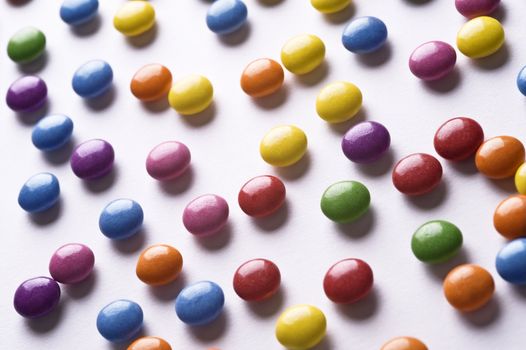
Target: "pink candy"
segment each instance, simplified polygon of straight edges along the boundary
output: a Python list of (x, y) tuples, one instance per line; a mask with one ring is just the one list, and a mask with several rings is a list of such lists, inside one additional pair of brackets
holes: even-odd
[(500, 3), (500, 0), (455, 0), (455, 6), (460, 14), (468, 18), (472, 18), (489, 14), (496, 10)]
[(146, 168), (149, 175), (158, 180), (163, 181), (170, 180), (179, 177), (189, 166), (191, 158), (190, 152), (187, 146), (182, 143), (175, 141), (167, 141), (155, 146), (148, 155), (146, 162)]
[(83, 244), (75, 243), (71, 243), (63, 246), (56, 250), (51, 259), (49, 265), (49, 272), (55, 281), (65, 284), (72, 284), (80, 282), (86, 279), (91, 273), (93, 269), (95, 260), (94, 255), (91, 249)]
[(417, 77), (423, 80), (429, 81), (441, 79), (453, 70), (456, 62), (456, 52), (452, 46), (442, 41), (430, 41), (418, 46), (411, 55), (409, 61), (409, 67), (412, 73)]
[(211, 194), (207, 194), (196, 198), (187, 205), (183, 213), (183, 223), (187, 230), (194, 235), (203, 236), (211, 235), (221, 230), (226, 224), (229, 214), (229, 208), (227, 202), (222, 197)]

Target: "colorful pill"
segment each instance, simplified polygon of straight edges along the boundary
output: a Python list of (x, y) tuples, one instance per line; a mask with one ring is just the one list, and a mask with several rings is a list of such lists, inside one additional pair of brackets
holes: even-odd
[(32, 144), (38, 149), (42, 151), (53, 151), (65, 145), (70, 141), (73, 130), (73, 121), (67, 116), (59, 114), (47, 116), (39, 121), (32, 130)]
[(189, 167), (191, 159), (191, 153), (187, 146), (180, 142), (174, 141), (166, 141), (154, 147), (147, 156), (146, 163), (146, 169), (149, 175), (155, 179), (161, 181), (165, 181), (174, 179), (182, 175)]
[(351, 1), (352, 0), (311, 0), (311, 5), (317, 10), (322, 13), (329, 14), (338, 12), (344, 9), (350, 5)]
[(320, 204), (323, 214), (331, 220), (340, 223), (352, 222), (356, 220), (366, 213), (369, 208), (370, 202), (370, 193), (366, 186), (359, 182), (355, 181), (342, 181), (333, 184), (326, 189), (322, 196)]
[(203, 111), (212, 103), (213, 97), (213, 87), (210, 81), (206, 77), (197, 75), (191, 75), (174, 83), (169, 92), (168, 99), (172, 108), (182, 115), (191, 115), (199, 113)]
[(499, 179), (508, 178), (514, 176), (518, 168), (524, 163), (525, 157), (525, 149), (522, 143), (516, 138), (509, 136), (499, 136), (487, 140), (479, 147), (476, 153), (475, 160), (477, 169), (488, 178)]
[(454, 48), (450, 45), (441, 41), (429, 41), (417, 47), (412, 53), (409, 59), (409, 67), (411, 72), (417, 77), (426, 81), (432, 81), (440, 79), (446, 76), (454, 69), (456, 61), (456, 53)]
[(46, 84), (42, 79), (36, 76), (24, 76), (13, 82), (8, 89), (6, 96), (6, 103), (10, 109), (16, 112), (30, 112), (35, 111), (44, 106), (47, 100), (47, 96), (48, 92)]
[(273, 166), (280, 167), (286, 167), (298, 162), (304, 155), (307, 149), (307, 138), (302, 129), (292, 125), (284, 125), (275, 127), (265, 134), (260, 143), (260, 154), (264, 161)]
[(421, 261), (427, 263), (438, 263), (446, 261), (450, 259), (459, 252), (463, 242), (463, 237), (459, 228), (452, 223), (442, 220), (434, 220), (426, 223), (419, 227), (412, 236), (411, 244), (411, 248), (416, 258)]
[(93, 251), (85, 245), (77, 243), (71, 243), (62, 246), (55, 251), (52, 256), (49, 263), (49, 271), (54, 280), (60, 283), (67, 284), (75, 284), (83, 281), (89, 277), (93, 270), (95, 259)]
[(72, 87), (76, 94), (83, 98), (89, 99), (101, 96), (111, 88), (113, 80), (113, 72), (111, 66), (106, 62), (102, 60), (93, 60), (87, 62), (77, 69), (72, 79)]
[(21, 208), (30, 213), (39, 213), (51, 208), (59, 201), (60, 193), (60, 187), (59, 182), (55, 175), (48, 173), (39, 173), (29, 178), (24, 184), (21, 189), (18, 196), (18, 202)]
[(99, 139), (93, 139), (84, 142), (77, 146), (73, 151), (70, 161), (71, 168), (76, 176), (82, 179), (91, 180), (100, 178), (111, 172), (113, 165), (115, 156), (113, 148), (107, 141)]
[(115, 15), (113, 20), (113, 24), (116, 29), (123, 34), (131, 37), (141, 35), (153, 27), (155, 23), (155, 10), (152, 4), (147, 1), (134, 0), (124, 2)]
[(494, 212), (493, 221), (495, 229), (503, 236), (508, 239), (514, 239), (522, 236), (526, 236), (526, 195), (511, 195), (501, 202), (499, 204)]
[(252, 217), (262, 217), (270, 215), (278, 210), (284, 203), (286, 195), (286, 188), (282, 181), (277, 177), (269, 175), (262, 175), (251, 179), (243, 185), (238, 195), (238, 203), (243, 212)]
[(213, 32), (220, 35), (229, 34), (241, 28), (246, 21), (248, 13), (247, 8), (243, 1), (239, 0), (217, 0), (212, 3), (206, 15), (206, 23), (209, 29)]
[(205, 236), (212, 235), (218, 232), (226, 225), (229, 214), (229, 209), (228, 204), (223, 197), (212, 194), (205, 194), (191, 201), (185, 208), (183, 212), (183, 223), (186, 229), (191, 233), (198, 236)]
[(480, 125), (474, 119), (463, 117), (457, 117), (447, 121), (439, 127), (434, 137), (434, 148), (439, 155), (447, 160), (456, 161), (464, 160), (472, 156), (477, 150), (484, 140), (484, 134)]
[(179, 275), (183, 266), (183, 257), (177, 249), (169, 245), (163, 244), (158, 244), (146, 248), (140, 255), (136, 267), (136, 275), (141, 281), (149, 285), (156, 286), (168, 284), (176, 279)]
[(428, 347), (424, 343), (417, 339), (412, 337), (402, 336), (404, 337), (397, 337), (390, 340), (382, 346), (381, 350), (428, 350)]
[(496, 259), (496, 268), (499, 275), (507, 282), (517, 285), (526, 285), (526, 238), (519, 238), (507, 243), (498, 253)]
[(23, 317), (32, 319), (42, 317), (50, 313), (55, 309), (59, 302), (61, 293), (59, 284), (53, 279), (46, 277), (36, 277), (24, 281), (17, 289), (14, 296), (14, 309)]
[(98, 0), (64, 0), (60, 8), (60, 16), (62, 20), (66, 23), (70, 25), (77, 26), (86, 23), (90, 21), (97, 15), (98, 11), (99, 4)]
[(132, 343), (128, 346), (127, 350), (172, 350), (172, 347), (164, 339), (157, 337), (148, 336), (139, 338)]
[(106, 340), (113, 342), (122, 342), (130, 340), (136, 336), (140, 331), (143, 325), (143, 320), (144, 316), (141, 307), (133, 301), (121, 299), (122, 300), (117, 300), (105, 306), (98, 314), (96, 324), (99, 332)]
[(235, 272), (233, 280), (233, 286), (234, 290), (239, 297), (246, 301), (260, 301), (268, 299), (274, 295), (279, 289), (281, 281), (281, 277), (279, 269), (273, 262), (266, 259), (253, 259), (242, 264)]
[(502, 26), (499, 21), (491, 17), (482, 16), (472, 19), (463, 25), (457, 35), (457, 47), (467, 57), (476, 59), (486, 57), (494, 53), (500, 49), (504, 43), (505, 39), (505, 34)]
[(520, 92), (525, 96), (526, 96), (526, 66), (522, 68), (519, 73), (516, 80), (517, 86)]
[(351, 258), (342, 260), (331, 266), (325, 275), (323, 282), (324, 292), (329, 299), (335, 303), (344, 304), (354, 303), (366, 297), (373, 287), (373, 272), (369, 265), (364, 260)]
[(387, 28), (384, 22), (378, 18), (370, 16), (366, 16), (357, 18), (351, 21), (345, 28), (342, 35), (342, 42), (344, 47), (349, 51), (358, 54), (363, 54), (373, 52), (377, 50), (383, 46), (387, 40), (388, 33)]
[(520, 194), (526, 195), (526, 163), (523, 163), (517, 170), (515, 174), (514, 180), (517, 191)]
[(316, 110), (318, 115), (324, 120), (330, 123), (338, 123), (346, 121), (350, 119), (356, 115), (362, 106), (362, 94), (359, 88), (355, 85), (351, 83), (342, 81), (338, 81), (329, 84), (322, 88), (316, 99)]
[(288, 308), (280, 315), (276, 323), (275, 332), (277, 340), (287, 349), (296, 350), (306, 350), (315, 346), (321, 342), (325, 336), (327, 323), (325, 316), (321, 310), (311, 305), (297, 305)]
[(284, 78), (284, 72), (282, 66), (277, 62), (268, 58), (260, 58), (249, 63), (242, 73), (240, 81), (242, 90), (251, 97), (261, 97), (269, 95), (280, 89), (283, 84)]
[(391, 140), (389, 131), (380, 123), (372, 121), (365, 121), (357, 124), (350, 128), (343, 137), (341, 145), (344, 155), (350, 160), (357, 163), (370, 163), (376, 161), (386, 153), (390, 146), (390, 142)]
[(138, 99), (145, 102), (156, 101), (167, 96), (172, 84), (172, 75), (168, 68), (160, 64), (147, 64), (139, 69), (134, 75), (130, 84), (130, 89), (133, 95)]
[(22, 29), (15, 33), (9, 40), (7, 48), (7, 53), (10, 59), (16, 63), (23, 64), (33, 61), (42, 55), (46, 46), (46, 38), (43, 32), (36, 28), (30, 26)]
[(224, 294), (220, 286), (213, 282), (209, 281), (202, 281), (190, 285), (184, 288), (177, 297), (175, 303), (175, 308), (178, 318), (186, 324), (193, 326), (197, 326), (209, 324), (219, 317), (223, 309), (224, 303)]
[(130, 199), (118, 199), (109, 203), (102, 211), (99, 218), (99, 227), (102, 233), (107, 237), (111, 239), (119, 240), (128, 238), (136, 234), (141, 228), (143, 223), (144, 215), (142, 208), (138, 203)]
[(300, 75), (309, 73), (321, 65), (325, 57), (325, 46), (322, 40), (318, 36), (307, 34), (302, 34), (289, 39), (284, 45), (281, 50), (281, 60), (286, 69), (292, 73)]
[(457, 267), (450, 271), (445, 278), (443, 285), (444, 294), (448, 302), (455, 308), (461, 311), (466, 312), (474, 311), (481, 308), (490, 301), (494, 293), (495, 287), (493, 278), (489, 272), (480, 266), (472, 264), (464, 264)]
[(496, 10), (500, 4), (500, 0), (455, 0), (455, 6), (458, 12), (464, 16), (468, 18), (472, 18), (481, 16), (488, 15)]
[(430, 192), (438, 186), (442, 177), (442, 167), (439, 161), (434, 157), (428, 154), (420, 153), (415, 153), (401, 159), (395, 166), (392, 173), (392, 181), (396, 189), (402, 193), (408, 195), (421, 195)]

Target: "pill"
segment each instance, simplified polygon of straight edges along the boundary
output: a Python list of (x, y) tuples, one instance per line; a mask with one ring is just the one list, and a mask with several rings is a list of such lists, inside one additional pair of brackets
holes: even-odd
[(70, 141), (73, 130), (73, 122), (69, 117), (59, 114), (52, 114), (54, 115), (49, 115), (40, 120), (35, 126), (32, 131), (32, 137), (31, 137), (33, 145), (38, 149), (42, 151), (53, 151), (65, 145)]
[(193, 326), (197, 326), (209, 324), (219, 317), (224, 307), (224, 294), (220, 286), (213, 282), (209, 281), (200, 281), (184, 288), (177, 297), (175, 303), (175, 307), (176, 313), (179, 319), (186, 324)]
[(273, 128), (265, 134), (260, 143), (260, 154), (264, 161), (273, 166), (280, 167), (286, 167), (298, 162), (304, 155), (307, 149), (307, 138), (303, 130), (293, 125), (282, 125)]
[(514, 239), (522, 236), (526, 236), (526, 195), (512, 195), (500, 202), (494, 212), (493, 221), (495, 229), (503, 236), (508, 239)]
[(470, 20), (464, 24), (457, 34), (457, 47), (467, 57), (476, 59), (486, 57), (496, 52), (503, 46), (505, 39), (505, 34), (502, 26), (499, 21), (491, 17), (481, 16)]
[(206, 17), (206, 23), (209, 29), (213, 32), (220, 35), (229, 34), (241, 28), (247, 20), (248, 11), (244, 2), (240, 0), (215, 0), (209, 8)]
[(359, 88), (355, 85), (349, 82), (341, 81), (337, 81), (324, 86), (320, 91), (316, 99), (316, 110), (318, 115), (324, 120), (330, 123), (340, 123), (349, 120), (357, 114), (361, 108), (362, 104), (362, 94)]
[(495, 287), (493, 278), (489, 272), (480, 266), (472, 264), (464, 264), (456, 267), (447, 274), (443, 284), (444, 294), (448, 302), (455, 308), (461, 311), (466, 312), (474, 311), (482, 307), (490, 301), (494, 293)]
[(439, 155), (447, 160), (456, 161), (464, 160), (474, 155), (484, 139), (484, 135), (482, 127), (473, 119), (465, 117), (457, 117), (449, 120), (442, 124), (435, 133), (434, 140), (434, 148)]
[(499, 275), (507, 282), (518, 285), (526, 285), (526, 238), (518, 238), (506, 244), (498, 253), (496, 259), (496, 268)]
[(526, 163), (523, 163), (517, 170), (515, 174), (514, 180), (517, 191), (521, 194), (526, 195)]
[(322, 13), (327, 14), (335, 13), (340, 11), (344, 9), (350, 5), (351, 1), (352, 0), (311, 0), (311, 5), (317, 10)]
[(312, 348), (322, 341), (325, 336), (327, 323), (324, 313), (319, 309), (314, 306), (308, 305), (297, 305), (288, 308), (280, 315), (276, 323), (275, 332), (277, 340), (287, 349), (296, 350), (306, 350)]
[(412, 337), (403, 336), (401, 337), (397, 337), (390, 340), (382, 346), (381, 350), (428, 350), (428, 347), (421, 341), (417, 339)]
[(341, 39), (344, 47), (350, 52), (358, 54), (363, 54), (373, 52), (381, 48), (387, 40), (388, 33), (387, 28), (384, 22), (378, 18), (370, 16), (365, 16), (363, 17), (359, 17), (348, 23), (344, 29)]
[(226, 225), (229, 214), (229, 207), (225, 199), (217, 195), (211, 194), (205, 194), (194, 199), (186, 206), (183, 212), (183, 223), (186, 229), (191, 233), (198, 236), (205, 236), (212, 235), (218, 232)]
[(250, 260), (239, 266), (234, 275), (233, 282), (233, 287), (236, 294), (242, 299), (246, 301), (261, 301), (271, 298), (279, 289), (281, 281), (281, 277), (279, 269), (272, 261), (259, 258)]
[(72, 87), (76, 94), (83, 98), (89, 99), (101, 96), (111, 88), (113, 80), (113, 72), (111, 66), (106, 62), (102, 60), (91, 60), (79, 67), (74, 74), (72, 80)]
[(522, 143), (514, 137), (508, 136), (499, 136), (486, 140), (478, 149), (475, 158), (476, 167), (482, 174), (489, 178), (498, 179), (508, 178), (514, 176), (518, 168), (524, 163), (525, 157), (525, 149)]
[(284, 72), (282, 66), (277, 62), (268, 58), (260, 58), (249, 63), (243, 71), (241, 76), (240, 83), (242, 90), (248, 95), (252, 97), (263, 97), (272, 94), (282, 87), (284, 79)]
[(428, 154), (422, 153), (415, 153), (402, 158), (394, 167), (392, 174), (392, 181), (396, 189), (402, 193), (408, 195), (421, 195), (430, 192), (438, 186), (442, 177), (442, 167), (439, 161), (434, 157)]
[(189, 167), (191, 159), (191, 155), (190, 151), (186, 145), (177, 141), (167, 141), (159, 144), (152, 149), (148, 155), (146, 161), (146, 169), (149, 175), (155, 179), (161, 181), (165, 181), (174, 179), (182, 175)]
[(102, 336), (109, 341), (114, 342), (123, 342), (128, 341), (135, 337), (140, 331), (143, 325), (143, 320), (144, 316), (141, 307), (136, 303), (130, 300), (120, 299), (110, 303), (100, 310), (96, 321), (97, 329)]
[(172, 347), (164, 339), (157, 337), (149, 336), (139, 338), (132, 343), (128, 346), (127, 350), (172, 350)]
[(191, 75), (174, 83), (169, 92), (168, 99), (172, 108), (182, 115), (193, 115), (203, 111), (212, 103), (213, 97), (213, 87), (210, 81), (206, 77), (198, 75)]
[(376, 161), (386, 153), (389, 149), (391, 140), (389, 131), (380, 123), (372, 121), (365, 121), (357, 124), (351, 127), (345, 134), (340, 145), (345, 156), (350, 160), (357, 163), (370, 163)]
[(526, 66), (524, 66), (520, 71), (518, 75), (516, 80), (517, 86), (520, 92), (525, 96), (526, 96)]
[(86, 23), (90, 21), (98, 14), (99, 0), (64, 0), (60, 8), (60, 16), (62, 20), (66, 23), (70, 25), (77, 26)]
[(60, 191), (60, 187), (59, 182), (56, 176), (50, 173), (45, 172), (34, 175), (27, 180), (19, 191), (18, 199), (18, 203), (22, 209), (29, 213), (39, 213), (51, 208), (59, 201)]
[(175, 248), (169, 245), (163, 244), (156, 244), (145, 249), (140, 255), (136, 265), (136, 274), (139, 279), (146, 284), (156, 286), (168, 284), (176, 279), (179, 275), (183, 266), (183, 258), (180, 252)]
[(50, 313), (55, 309), (59, 302), (61, 293), (60, 288), (58, 283), (52, 279), (47, 277), (36, 277), (24, 281), (16, 290), (13, 303), (16, 311), (23, 317), (32, 319), (42, 317)]
[(15, 33), (10, 39), (7, 46), (7, 53), (10, 59), (16, 63), (23, 64), (33, 61), (42, 55), (46, 46), (46, 38), (43, 32), (36, 28), (30, 26), (22, 29)]
[(358, 219), (368, 211), (370, 203), (370, 193), (366, 186), (359, 182), (355, 181), (340, 181), (329, 186), (322, 195), (320, 206), (323, 214), (331, 220), (340, 223), (352, 222)]
[(129, 238), (139, 232), (142, 227), (144, 216), (141, 206), (134, 200), (122, 198), (114, 200), (104, 207), (99, 217), (99, 227), (101, 232), (108, 238), (117, 240)]
[(144, 102), (156, 101), (167, 96), (172, 84), (172, 75), (169, 69), (160, 64), (152, 63), (153, 64), (148, 64), (140, 68), (134, 75), (130, 84), (130, 89), (133, 95), (138, 99)]
[(425, 223), (416, 230), (411, 239), (411, 248), (413, 253), (418, 260), (427, 263), (438, 263), (446, 261), (450, 259), (459, 252), (463, 242), (463, 237), (459, 228), (450, 222), (442, 220), (434, 220)]
[(8, 89), (6, 96), (6, 103), (10, 109), (16, 112), (30, 112), (35, 111), (44, 106), (47, 100), (47, 94), (48, 92), (46, 84), (42, 79), (36, 76), (23, 76), (12, 83)]
[(472, 18), (481, 16), (488, 15), (496, 10), (499, 6), (501, 0), (455, 0), (455, 6), (458, 12), (464, 16), (468, 18)]
[(84, 142), (77, 146), (73, 151), (70, 162), (71, 167), (75, 175), (81, 179), (92, 180), (100, 178), (111, 172), (115, 158), (113, 147), (107, 141), (100, 139), (93, 139)]
[(270, 215), (278, 210), (284, 203), (286, 195), (286, 188), (282, 181), (277, 177), (269, 175), (263, 175), (252, 178), (243, 185), (238, 195), (238, 203), (243, 212), (250, 216), (257, 217), (261, 217)]
[(309, 73), (321, 65), (325, 57), (325, 45), (321, 39), (314, 35), (306, 34), (302, 34), (289, 39), (284, 45), (281, 50), (281, 60), (286, 69), (292, 73), (300, 75)]
[(373, 287), (373, 272), (370, 266), (364, 261), (360, 259), (350, 258), (339, 261), (330, 267), (326, 273), (323, 282), (324, 292), (329, 299), (335, 303), (344, 304), (354, 303), (366, 297)]
[(52, 256), (49, 263), (49, 271), (54, 280), (60, 283), (67, 284), (75, 284), (83, 281), (89, 277), (93, 270), (95, 259), (93, 251), (86, 245), (78, 243), (71, 243), (62, 246), (55, 251)]
[(147, 1), (134, 0), (132, 1), (127, 1), (123, 3), (113, 18), (113, 24), (116, 29), (123, 34), (131, 37), (140, 35), (146, 32), (154, 26), (155, 22), (155, 10), (152, 4)]
[(421, 79), (427, 81), (432, 81), (440, 79), (449, 74), (454, 69), (456, 61), (456, 53), (454, 48), (447, 43), (440, 41), (429, 41), (417, 47), (410, 56), (409, 61), (409, 67), (412, 74)]

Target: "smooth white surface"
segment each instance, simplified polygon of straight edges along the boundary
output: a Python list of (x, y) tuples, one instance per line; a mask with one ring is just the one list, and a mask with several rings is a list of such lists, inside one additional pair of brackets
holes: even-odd
[[(122, 1), (100, 1), (100, 28), (89, 34), (76, 33), (59, 19), (57, 0), (34, 0), (16, 8), (5, 0), (0, 2), (1, 47), (4, 51), (9, 37), (19, 28), (29, 24), (41, 28), (47, 36), (47, 61), (35, 71), (47, 81), (50, 98), (49, 112), (67, 114), (73, 118), (75, 144), (91, 138), (103, 138), (114, 144), (117, 168), (112, 177), (88, 186), (70, 171), (66, 151), (46, 158), (30, 142), (31, 126), (1, 104), (0, 139), (3, 174), (0, 184), (2, 280), (0, 290), (0, 349), (125, 349), (127, 345), (111, 345), (96, 332), (95, 321), (99, 309), (116, 298), (129, 298), (141, 304), (145, 314), (145, 334), (165, 337), (175, 349), (280, 349), (274, 337), (274, 322), (284, 307), (307, 302), (322, 308), (328, 319), (328, 336), (317, 350), (377, 349), (393, 336), (410, 335), (423, 339), (431, 349), (523, 349), (524, 317), (526, 310), (526, 290), (511, 287), (496, 275), (494, 257), (505, 241), (493, 230), (492, 215), (496, 204), (514, 191), (512, 180), (489, 181), (476, 172), (471, 161), (454, 166), (444, 161), (444, 183), (434, 194), (414, 199), (405, 198), (393, 188), (389, 172), (394, 161), (412, 152), (433, 152), (432, 140), (436, 128), (449, 117), (465, 115), (477, 118), (488, 137), (507, 134), (524, 139), (526, 102), (515, 87), (515, 75), (526, 62), (524, 19), (525, 1), (505, 1), (499, 15), (506, 29), (507, 45), (491, 58), (474, 62), (459, 54), (456, 73), (441, 83), (424, 84), (411, 75), (406, 63), (412, 50), (427, 40), (444, 40), (454, 45), (456, 32), (466, 20), (455, 10), (453, 1), (359, 1), (345, 14), (327, 17), (312, 9), (308, 1), (286, 0), (270, 6), (255, 0), (248, 0), (250, 26), (223, 41), (208, 30), (204, 18), (209, 2), (198, 0), (155, 0), (158, 27), (149, 44), (128, 40), (112, 28), (112, 16)], [(331, 127), (315, 115), (314, 98), (323, 85), (334, 80), (348, 80), (361, 87), (365, 105), (359, 117), (384, 123), (392, 134), (392, 153), (373, 166), (361, 166), (349, 163), (340, 150), (341, 136), (353, 122)], [(82, 242), (92, 247), (97, 258), (94, 278), (77, 287), (64, 287), (59, 310), (41, 321), (26, 321), (15, 313), (11, 300), (18, 284), (30, 277), (47, 274), (48, 260), (55, 249), (67, 242)], [(279, 58), (280, 47), (290, 36), (305, 32), (319, 35), (327, 45), (327, 62), (324, 68), (302, 78), (286, 73), (286, 87), (273, 97), (254, 102), (239, 89), (239, 75), (247, 63), (259, 57)], [(192, 73), (205, 74), (213, 83), (216, 91), (214, 107), (196, 118), (183, 118), (164, 105), (148, 108), (133, 98), (128, 87), (132, 75), (143, 63), (160, 62), (169, 67), (176, 79)], [(442, 295), (441, 280), (451, 267), (466, 261), (479, 264), (490, 270), (496, 281), (497, 294), (488, 308), (463, 316), (449, 306)], [(375, 272), (375, 290), (367, 300), (348, 307), (337, 307), (324, 296), (321, 283), (325, 272), (337, 260), (354, 256), (368, 261)], [(447, 219), (458, 225), (465, 235), (464, 254), (450, 263), (430, 267), (418, 262), (410, 251), (410, 236), (421, 223), (433, 219)], [(179, 322), (174, 311), (174, 298), (183, 285), (204, 279), (214, 280), (223, 287), (227, 298), (224, 316), (210, 327), (192, 329)], [(354, 225), (338, 226), (324, 217), (319, 208), (320, 195), (330, 183), (347, 179), (361, 180), (372, 191), (372, 211)], [(265, 304), (246, 304), (235, 295), (231, 286), (232, 274), (241, 263), (256, 256), (270, 258), (282, 269), (282, 293)], [(265, 173), (276, 174), (286, 181), (288, 205), (268, 220), (250, 220), (237, 206), (237, 192), (247, 179)], [(216, 239), (198, 242), (184, 228), (181, 221), (183, 206), (197, 196), (209, 192), (225, 196), (231, 208), (229, 229)], [(260, 160), (258, 143), (268, 128), (290, 122), (304, 129), (309, 139), (309, 155), (294, 167), (275, 170)], [(135, 262), (142, 248), (155, 243), (171, 243), (184, 254), (184, 276), (168, 287), (148, 288), (135, 277)], [(106, 203), (118, 197), (134, 198), (145, 210), (145, 232), (131, 241), (114, 244), (98, 231), (98, 215)], [(174, 139), (187, 143), (192, 153), (192, 171), (175, 183), (163, 187), (146, 174), (144, 163), (149, 150), (160, 142)], [(340, 34), (349, 16), (374, 15), (384, 20), (389, 30), (388, 48), (364, 58), (347, 53), (340, 42)], [(28, 177), (40, 171), (51, 171), (59, 177), (63, 193), (60, 208), (35, 219), (25, 214), (16, 203), (19, 188)], [(80, 64), (97, 57), (109, 61), (115, 72), (114, 95), (90, 105), (78, 98), (69, 85), (73, 73)], [(1, 53), (0, 58), (0, 96), (4, 97), (8, 85), (24, 72)]]

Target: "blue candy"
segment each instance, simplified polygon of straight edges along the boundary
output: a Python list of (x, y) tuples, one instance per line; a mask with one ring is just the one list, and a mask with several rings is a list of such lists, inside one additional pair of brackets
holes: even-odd
[(97, 328), (99, 332), (103, 337), (112, 342), (123, 342), (132, 339), (141, 330), (143, 323), (143, 312), (140, 306), (135, 302), (128, 300), (116, 300), (103, 308), (99, 313), (97, 319)]
[(99, 219), (99, 227), (102, 233), (109, 238), (118, 240), (127, 238), (132, 236), (138, 232), (141, 229), (144, 217), (143, 211), (140, 205), (136, 202), (130, 199), (118, 199), (109, 203), (103, 210)]
[(95, 17), (98, 11), (99, 4), (98, 0), (64, 0), (60, 8), (60, 16), (63, 21), (68, 24), (75, 26), (83, 24), (89, 21)]
[(110, 89), (113, 79), (113, 72), (111, 66), (106, 62), (102, 60), (92, 60), (82, 65), (74, 74), (72, 81), (72, 86), (75, 92), (80, 96), (84, 98), (92, 98), (100, 96)]
[(176, 299), (175, 308), (177, 315), (183, 322), (189, 325), (205, 325), (215, 320), (220, 314), (224, 305), (224, 294), (221, 288), (216, 283), (208, 281), (201, 281), (186, 287), (179, 294)]
[(241, 0), (216, 0), (210, 7), (207, 13), (206, 20), (207, 25), (210, 30), (217, 34), (228, 34), (233, 32), (240, 28), (246, 21), (247, 17), (247, 7)]
[(519, 73), (516, 80), (518, 88), (521, 93), (526, 96), (526, 66), (522, 68)]
[(49, 151), (57, 149), (68, 143), (71, 137), (73, 129), (73, 123), (71, 119), (64, 115), (49, 115), (39, 121), (32, 130), (32, 141), (35, 147), (43, 151)]
[(519, 238), (507, 243), (499, 252), (496, 259), (496, 268), (499, 275), (505, 280), (510, 283), (520, 285), (526, 285), (526, 238)]
[(342, 35), (342, 43), (346, 49), (354, 53), (360, 54), (372, 52), (378, 49), (386, 42), (388, 33), (386, 26), (383, 21), (375, 17), (369, 16), (357, 18), (351, 21), (345, 28)]
[(18, 201), (21, 208), (30, 213), (36, 213), (44, 211), (50, 208), (58, 202), (60, 194), (60, 188), (58, 179), (52, 173), (39, 173), (28, 179), (19, 192)]

